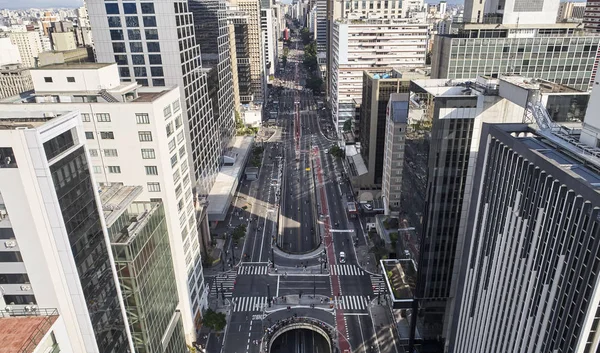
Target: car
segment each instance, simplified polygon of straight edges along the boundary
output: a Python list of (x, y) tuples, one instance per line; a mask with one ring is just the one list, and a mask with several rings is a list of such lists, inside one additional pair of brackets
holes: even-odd
[(342, 264), (346, 263), (346, 261), (345, 252), (340, 252), (339, 255), (339, 263)]

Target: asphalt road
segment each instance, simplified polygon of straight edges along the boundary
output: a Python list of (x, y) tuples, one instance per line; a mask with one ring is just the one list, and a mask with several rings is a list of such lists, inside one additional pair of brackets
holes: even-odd
[(278, 337), (273, 343), (271, 353), (329, 353), (329, 348), (327, 343), (321, 335), (311, 330), (293, 330), (285, 333)]

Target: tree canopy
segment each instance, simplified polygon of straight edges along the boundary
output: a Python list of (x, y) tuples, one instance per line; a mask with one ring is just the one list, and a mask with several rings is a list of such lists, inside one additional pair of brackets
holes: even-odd
[(221, 331), (225, 328), (226, 324), (226, 317), (224, 313), (218, 313), (211, 309), (208, 309), (204, 315), (203, 320), (204, 325), (209, 328), (215, 331)]

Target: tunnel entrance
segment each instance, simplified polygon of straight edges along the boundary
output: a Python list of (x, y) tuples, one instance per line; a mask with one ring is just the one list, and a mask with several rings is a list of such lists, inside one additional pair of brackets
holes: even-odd
[(326, 338), (316, 331), (309, 329), (295, 329), (283, 333), (274, 340), (269, 353), (332, 353), (331, 350), (330, 345)]

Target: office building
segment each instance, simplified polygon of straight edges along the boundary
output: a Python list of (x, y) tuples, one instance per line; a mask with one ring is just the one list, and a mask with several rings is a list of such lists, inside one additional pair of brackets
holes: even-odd
[[(253, 98), (254, 103), (262, 104), (266, 98), (267, 80), (264, 50), (264, 45), (261, 27), (260, 4), (259, 0), (238, 0), (230, 2), (246, 15), (247, 29), (247, 40), (249, 56), (249, 69)], [(238, 55), (238, 63), (239, 63), (240, 55)]]
[(22, 65), (27, 68), (31, 68), (36, 67), (37, 62), (36, 61), (39, 54), (43, 51), (41, 42), (40, 37), (38, 33), (34, 31), (16, 31), (9, 33), (9, 37), (13, 45), (17, 46), (21, 60)]
[(67, 51), (76, 49), (78, 46), (78, 39), (75, 32), (75, 29), (72, 22), (62, 21), (57, 22), (53, 22), (48, 30), (49, 35), (51, 42), (52, 50), (57, 51)]
[(597, 66), (596, 62), (600, 37), (588, 34), (576, 23), (562, 23), (546, 25), (523, 25), (465, 24), (458, 30), (458, 34), (436, 35), (434, 42), (431, 78), (461, 79), (484, 75), (494, 77), (507, 74), (519, 74), (523, 76), (542, 79), (571, 87), (578, 90), (587, 91), (594, 77)]
[(565, 22), (574, 21), (581, 22), (584, 16), (585, 11), (586, 3), (578, 2), (561, 2), (559, 5), (558, 15), (556, 21), (559, 22)]
[(464, 22), (471, 23), (482, 23), (512, 25), (545, 25), (555, 23), (559, 7), (559, 0), (542, 0), (538, 1), (518, 0), (503, 1), (495, 0), (467, 0), (464, 4)]
[(0, 99), (20, 94), (23, 92), (29, 91), (33, 89), (33, 83), (29, 69), (23, 68), (21, 64), (0, 65)]
[(361, 98), (363, 83), (363, 70), (388, 70), (394, 67), (412, 68), (425, 66), (425, 62), (429, 25), (402, 20), (336, 20), (333, 24), (333, 39), (331, 49), (332, 66), (330, 77), (328, 75), (333, 122), (341, 130), (346, 119), (350, 118), (349, 114), (342, 111), (341, 107)]
[(423, 12), (424, 2), (421, 0), (411, 0), (407, 1), (393, 0), (381, 0), (366, 2), (361, 1), (363, 0), (351, 0), (345, 2), (341, 11), (343, 13), (342, 17), (350, 19), (397, 19), (411, 17), (410, 12)]
[(200, 47), (203, 67), (207, 72), (207, 77), (209, 96), (212, 101), (213, 115), (217, 122), (220, 144), (220, 154), (224, 153), (235, 131), (235, 121), (234, 110), (236, 109), (233, 89), (234, 85), (231, 60), (232, 60), (229, 27), (227, 20), (227, 3), (223, 0), (192, 0), (187, 3), (194, 18), (196, 41)]
[(277, 40), (279, 31), (279, 27), (273, 15), (273, 10), (270, 0), (261, 1), (260, 19), (261, 31), (263, 39), (262, 41), (264, 48), (264, 54), (267, 80), (271, 82), (271, 77), (275, 74), (278, 63), (278, 59)]
[(386, 109), (384, 153), (383, 162), (382, 197), (386, 214), (396, 213), (400, 210), (402, 191), (402, 179), (404, 167), (404, 152), (408, 122), (409, 102), (409, 93), (391, 93)]
[(585, 29), (591, 32), (600, 32), (600, 1), (596, 0), (587, 0), (584, 13), (583, 23)]
[(207, 305), (208, 289), (204, 282), (203, 271), (200, 258), (199, 230), (204, 230), (197, 223), (193, 191), (193, 176), (188, 163), (189, 150), (186, 141), (183, 117), (184, 113), (180, 91), (174, 87), (142, 87), (135, 82), (123, 82), (119, 80), (117, 64), (84, 63), (49, 66), (32, 71), (35, 92), (29, 95), (15, 97), (0, 105), (0, 110), (7, 112), (70, 110), (81, 112), (86, 146), (89, 152), (91, 169), (97, 182), (104, 184), (123, 183), (127, 185), (143, 185), (143, 190), (138, 200), (145, 201), (162, 200), (173, 254), (174, 280), (177, 286), (179, 307), (186, 333), (190, 342), (194, 334), (193, 321)]
[(252, 81), (249, 39), (249, 33), (248, 18), (245, 12), (237, 9), (236, 7), (230, 7), (228, 11), (228, 22), (233, 28), (233, 32), (235, 48), (236, 66), (237, 81), (234, 82), (239, 95), (240, 104), (247, 104), (254, 101), (254, 97)]
[(315, 17), (316, 26), (314, 34), (314, 38), (317, 44), (317, 52), (327, 52), (328, 34), (329, 28), (330, 28), (327, 17), (328, 0), (315, 0), (315, 4), (316, 10)]
[(3, 110), (0, 115), (0, 233), (3, 245), (0, 250), (0, 281), (3, 289), (0, 298), (0, 306), (6, 311), (40, 312), (41, 316), (54, 316), (50, 310), (55, 309), (60, 314), (53, 325), (53, 333), (61, 349), (67, 352), (121, 353), (132, 352), (133, 348), (108, 237), (100, 208), (100, 201), (89, 161), (89, 155), (84, 145), (86, 140), (79, 113), (61, 109)]
[(108, 186), (102, 187), (99, 191), (112, 251), (123, 296), (129, 324), (136, 352), (162, 352), (175, 353), (187, 351), (181, 314), (178, 308), (177, 288), (175, 282), (166, 280), (175, 276), (164, 207), (161, 202), (133, 202), (142, 191), (140, 186), (124, 186), (117, 184)]
[[(482, 351), (491, 352), (524, 351), (533, 352), (597, 352), (599, 344), (597, 326), (600, 319), (597, 314), (600, 303), (597, 272), (600, 265), (598, 212), (600, 204), (597, 186), (600, 181), (600, 150), (596, 147), (597, 137), (592, 138), (594, 145), (586, 145), (583, 134), (563, 128), (551, 122), (543, 110), (536, 110), (534, 118), (538, 123), (537, 130), (525, 124), (505, 125), (483, 125), (476, 168), (474, 175), (476, 182), (470, 199), (471, 207), (460, 270), (455, 315), (448, 352)], [(586, 115), (586, 126), (598, 131), (597, 96)]]
[[(208, 95), (206, 74), (202, 69), (200, 49), (196, 42), (193, 15), (189, 10), (187, 1), (135, 2), (121, 0), (112, 2), (97, 0), (89, 0), (87, 4), (90, 21), (92, 28), (97, 61), (103, 63), (117, 63), (119, 67), (119, 75), (123, 81), (135, 81), (145, 86), (160, 87), (177, 85), (180, 89), (182, 99), (181, 104), (183, 110), (184, 128), (188, 137), (186, 141), (188, 150), (193, 151), (188, 157), (190, 165), (194, 173), (194, 186), (196, 195), (200, 198), (205, 198), (214, 182), (220, 163), (218, 130), (212, 114), (212, 104)], [(198, 216), (201, 221), (206, 216)]]

